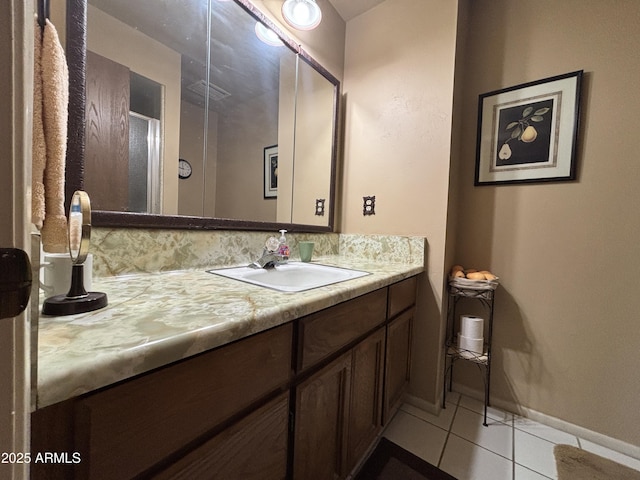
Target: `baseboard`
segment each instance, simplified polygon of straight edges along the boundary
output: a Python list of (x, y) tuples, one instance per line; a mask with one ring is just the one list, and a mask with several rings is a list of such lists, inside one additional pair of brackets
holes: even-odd
[(425, 400), (410, 394), (404, 394), (403, 401), (419, 409), (431, 414), (436, 415), (440, 414), (441, 408), (441, 403), (436, 404), (430, 403)]
[[(636, 459), (640, 459), (640, 447), (570, 423), (560, 419), (514, 403), (496, 397), (492, 395), (490, 404), (503, 410), (538, 422), (557, 429)], [(413, 406), (434, 415), (438, 415), (442, 408), (440, 403), (434, 404), (423, 399), (406, 393), (403, 401)], [(466, 387), (466, 386), (454, 383), (452, 391), (484, 402), (484, 392)]]
[[(491, 405), (523, 417), (530, 419), (573, 435), (579, 438), (584, 439), (636, 459), (640, 459), (640, 446), (633, 445), (588, 429), (573, 424), (512, 402), (491, 395)], [(484, 401), (484, 392), (479, 390), (471, 389), (463, 385), (454, 383), (453, 390), (463, 395), (482, 401)], [(433, 412), (438, 407), (431, 404), (429, 408), (424, 408), (407, 399), (407, 403), (410, 403), (429, 412)], [(417, 398), (416, 401), (429, 405), (428, 402)]]

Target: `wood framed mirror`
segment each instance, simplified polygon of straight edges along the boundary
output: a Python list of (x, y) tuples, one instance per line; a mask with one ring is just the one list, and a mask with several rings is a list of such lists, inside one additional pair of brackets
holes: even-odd
[[(277, 230), (320, 232), (334, 230), (340, 82), (280, 30), (248, 0), (194, 2), (189, 0), (153, 0), (154, 14), (144, 9), (146, 1), (110, 0), (67, 0), (67, 51), (70, 79), (69, 134), (67, 161), (67, 199), (77, 190), (85, 190), (92, 196), (94, 226), (159, 228)], [(146, 170), (134, 165), (131, 142), (136, 128), (159, 138), (155, 146), (142, 145), (144, 153), (155, 149), (156, 163), (145, 157)], [(263, 194), (266, 176), (264, 150), (276, 144), (277, 195), (268, 197)], [(277, 47), (262, 44), (254, 33), (256, 23), (263, 25), (277, 34), (284, 45)], [(178, 178), (178, 160), (186, 160), (193, 173), (186, 178)], [(171, 55), (153, 54), (147, 44), (159, 44), (159, 51), (170, 51)], [(159, 64), (172, 56), (175, 72)], [(103, 97), (108, 89), (122, 93), (114, 102), (114, 94)], [(137, 191), (131, 179), (142, 180), (142, 191)], [(105, 105), (115, 105), (113, 119)], [(120, 79), (116, 86), (109, 85), (112, 77)], [(170, 8), (178, 6), (180, 14)]]

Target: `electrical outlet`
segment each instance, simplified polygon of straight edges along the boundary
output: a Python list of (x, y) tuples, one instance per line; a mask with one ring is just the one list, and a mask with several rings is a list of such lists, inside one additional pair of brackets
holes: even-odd
[(376, 197), (374, 196), (366, 196), (364, 197), (363, 198), (363, 215), (366, 216), (371, 215), (375, 215), (375, 201)]

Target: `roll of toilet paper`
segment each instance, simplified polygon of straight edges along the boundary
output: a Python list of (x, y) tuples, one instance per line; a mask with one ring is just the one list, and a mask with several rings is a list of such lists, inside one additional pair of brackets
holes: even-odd
[(483, 354), (483, 338), (473, 338), (467, 337), (459, 333), (458, 336), (458, 347), (461, 349), (470, 351), (479, 354)]
[(461, 324), (461, 328), (460, 332), (463, 336), (475, 339), (482, 339), (484, 335), (484, 322), (483, 318), (475, 316), (467, 315), (463, 315), (460, 322)]

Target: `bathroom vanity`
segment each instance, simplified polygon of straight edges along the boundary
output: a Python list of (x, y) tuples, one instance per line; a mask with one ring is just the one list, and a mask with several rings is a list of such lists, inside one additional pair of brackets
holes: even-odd
[[(424, 271), (425, 239), (395, 238), (355, 239), (340, 234), (339, 258), (313, 258), (322, 263), (369, 272), (367, 276), (290, 295), (204, 272), (206, 268), (247, 265), (264, 246), (264, 232), (290, 228), (307, 241), (311, 232), (324, 232), (316, 247), (338, 240), (334, 226), (340, 82), (247, 0), (201, 2), (195, 9), (161, 9), (139, 10), (145, 2), (119, 2), (134, 11), (103, 11), (83, 0), (67, 0), (67, 47), (71, 84), (79, 88), (69, 112), (74, 141), (69, 144), (66, 187), (72, 191), (86, 188), (94, 198), (94, 226), (115, 227), (92, 242), (96, 269), (116, 277), (94, 282), (94, 287), (109, 294), (109, 306), (96, 314), (39, 319), (36, 411), (32, 414), (32, 454), (55, 451), (71, 461), (32, 465), (32, 478), (187, 478), (257, 479), (284, 478), (344, 478), (362, 457), (401, 399), (408, 378), (416, 276)], [(146, 208), (132, 208), (124, 193), (129, 182), (125, 148), (114, 152), (113, 146), (129, 143), (117, 131), (107, 145), (89, 131), (95, 124), (85, 110), (105, 118), (112, 97), (120, 104), (137, 104), (119, 97), (137, 83), (165, 86), (162, 116), (143, 115), (164, 121), (162, 180), (150, 175), (153, 184), (162, 184), (162, 212), (155, 197)], [(226, 158), (251, 159), (257, 150), (266, 156), (277, 143), (279, 181), (277, 197), (263, 189), (263, 175), (247, 176), (244, 166), (216, 183), (215, 211), (193, 185), (207, 185), (206, 167), (194, 168), (192, 177), (177, 179), (177, 158), (204, 158), (203, 152), (223, 151)], [(157, 64), (156, 56), (140, 40), (140, 32), (162, 44), (165, 30), (194, 39), (197, 52), (186, 54), (173, 42), (167, 46), (197, 67), (198, 78), (188, 79), (179, 58), (168, 82), (146, 64)], [(251, 55), (257, 21), (277, 32), (287, 48), (260, 47)], [(210, 88), (218, 86), (231, 94), (224, 104), (239, 102), (241, 108), (216, 111), (216, 121), (208, 122)], [(208, 59), (223, 59), (240, 48), (244, 54), (232, 59), (239, 78), (218, 78), (219, 68)], [(108, 97), (90, 80), (112, 71), (127, 88), (114, 88)], [(257, 94), (254, 86), (242, 94), (240, 79), (256, 79), (278, 95)], [(181, 86), (202, 86), (207, 92), (191, 108)], [(180, 146), (179, 124), (194, 126), (181, 131), (201, 132), (201, 147), (191, 140)], [(199, 230), (257, 230), (245, 233), (248, 244), (232, 233), (196, 235)], [(111, 125), (128, 125), (129, 116), (115, 111)], [(101, 169), (109, 160), (118, 164), (105, 176)], [(167, 257), (178, 264), (173, 272), (165, 271)], [(102, 162), (86, 152), (108, 152)], [(237, 141), (237, 131), (254, 132)], [(145, 228), (167, 229), (150, 235)], [(235, 210), (242, 205), (251, 206), (246, 213)], [(119, 58), (124, 44), (128, 59)], [(202, 8), (209, 8), (211, 15), (202, 16)], [(246, 97), (269, 103), (246, 102)], [(264, 63), (272, 69), (255, 70)], [(275, 115), (256, 125), (268, 113)]]
[[(176, 331), (174, 341), (143, 345), (148, 349), (143, 372), (136, 372), (134, 345), (111, 352), (115, 366), (118, 356), (129, 356), (131, 374), (121, 373), (108, 385), (105, 360), (96, 360), (84, 373), (84, 379), (105, 377), (89, 387), (90, 380), (60, 390), (52, 378), (41, 381), (41, 406), (32, 416), (32, 452), (66, 452), (79, 463), (32, 464), (32, 478), (85, 478), (89, 479), (164, 478), (318, 479), (346, 477), (358, 464), (399, 405), (409, 377), (411, 338), (418, 276), (423, 266), (369, 263), (356, 266), (373, 273), (369, 276), (293, 295), (273, 291), (201, 272), (165, 273), (167, 281), (207, 275), (208, 286), (220, 296), (236, 291), (236, 313), (246, 303), (253, 309), (242, 322), (229, 315), (230, 326), (219, 325), (216, 332), (201, 329), (185, 353), (179, 346), (179, 338), (188, 338), (188, 325), (182, 333)], [(114, 304), (109, 320), (125, 331)], [(157, 295), (149, 284), (137, 298)], [(50, 332), (63, 327), (51, 318)], [(226, 312), (234, 310), (229, 297)], [(210, 312), (211, 322), (215, 327), (215, 312)], [(151, 358), (162, 358), (155, 367)], [(164, 348), (162, 354), (151, 351)]]

